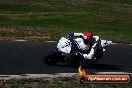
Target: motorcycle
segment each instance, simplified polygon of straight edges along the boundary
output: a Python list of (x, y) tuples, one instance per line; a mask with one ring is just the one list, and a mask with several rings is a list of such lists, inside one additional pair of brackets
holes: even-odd
[[(82, 57), (82, 54), (86, 52), (85, 51), (80, 49), (80, 45), (78, 41), (76, 41), (80, 38), (71, 39), (70, 37), (61, 37), (57, 45), (57, 47), (53, 53), (49, 55), (44, 59), (44, 63), (50, 66), (54, 65), (60, 62), (70, 64), (68, 65), (75, 66), (84, 65), (93, 64), (99, 60), (100, 60), (103, 55), (104, 49), (104, 47), (110, 45), (112, 42), (113, 41), (101, 40), (101, 38), (99, 42), (101, 43), (101, 47), (100, 49), (98, 44), (97, 47), (97, 49), (94, 56), (95, 56), (96, 59), (94, 60), (87, 60)], [(87, 50), (86, 53), (89, 53), (90, 52), (90, 48), (88, 52)]]

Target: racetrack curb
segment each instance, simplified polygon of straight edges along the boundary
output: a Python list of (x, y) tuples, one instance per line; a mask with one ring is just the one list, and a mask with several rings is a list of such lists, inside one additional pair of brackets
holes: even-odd
[(29, 74), (15, 75), (0, 75), (0, 80), (5, 80), (18, 79), (40, 79), (44, 78), (45, 80), (50, 79), (61, 77), (72, 77), (78, 74), (76, 73), (58, 73), (54, 74)]
[[(39, 79), (50, 80), (54, 78), (58, 78), (59, 76), (59, 78), (63, 77), (61, 78), (66, 77), (68, 78), (73, 77), (79, 75), (78, 73), (56, 73), (52, 74), (29, 74), (15, 75), (0, 75), (0, 80), (5, 80), (18, 79)], [(132, 75), (132, 73), (124, 72), (95, 72), (91, 74), (123, 74)]]

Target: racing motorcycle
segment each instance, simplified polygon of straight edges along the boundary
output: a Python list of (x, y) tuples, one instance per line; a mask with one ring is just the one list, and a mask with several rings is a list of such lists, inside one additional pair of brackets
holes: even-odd
[(85, 52), (84, 50), (81, 50), (79, 45), (80, 45), (78, 41), (77, 42), (78, 38), (71, 39), (70, 37), (61, 37), (57, 45), (57, 47), (54, 52), (47, 56), (44, 60), (45, 64), (49, 65), (51, 65), (49, 66), (54, 65), (60, 62), (70, 64), (68, 65), (75, 66), (84, 65), (93, 64), (99, 60), (100, 60), (103, 55), (104, 49), (104, 47), (109, 45), (113, 42), (112, 41), (102, 40), (100, 39), (99, 43), (100, 42), (102, 47), (100, 49), (98, 44), (97, 46), (97, 49), (94, 56), (97, 58), (94, 60), (87, 60), (84, 58), (82, 56), (83, 53), (89, 53), (90, 51), (90, 49)]

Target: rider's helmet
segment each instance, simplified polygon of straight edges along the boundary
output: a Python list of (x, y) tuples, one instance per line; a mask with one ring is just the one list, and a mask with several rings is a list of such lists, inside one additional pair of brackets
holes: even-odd
[(91, 32), (85, 32), (83, 35), (84, 42), (86, 43), (90, 43), (92, 39), (93, 35)]

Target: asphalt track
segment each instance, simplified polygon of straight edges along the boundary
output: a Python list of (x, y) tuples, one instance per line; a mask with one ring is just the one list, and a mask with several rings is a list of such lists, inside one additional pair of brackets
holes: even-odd
[[(67, 65), (59, 64), (55, 66), (46, 66), (48, 65), (44, 64), (43, 59), (52, 52), (53, 52), (56, 46), (57, 42), (42, 42), (24, 41), (0, 41), (0, 75), (11, 75), (30, 74), (45, 74), (64, 73), (78, 73), (77, 68), (71, 67)], [(116, 45), (111, 45), (107, 47), (106, 46), (106, 51), (104, 54), (103, 58), (94, 65), (92, 66), (86, 67), (85, 69), (87, 73), (92, 72), (132, 72), (132, 45), (122, 44), (114, 44)]]

